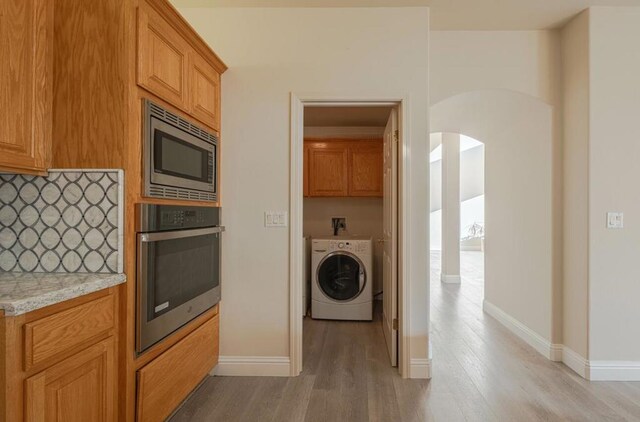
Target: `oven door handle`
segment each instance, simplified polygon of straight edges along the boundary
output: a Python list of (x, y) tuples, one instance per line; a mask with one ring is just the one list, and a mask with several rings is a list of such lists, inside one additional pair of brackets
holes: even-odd
[(150, 233), (144, 233), (140, 234), (139, 240), (143, 243), (176, 239), (200, 236), (221, 233), (225, 231), (225, 226), (218, 226), (216, 227), (188, 230), (181, 230), (164, 232)]

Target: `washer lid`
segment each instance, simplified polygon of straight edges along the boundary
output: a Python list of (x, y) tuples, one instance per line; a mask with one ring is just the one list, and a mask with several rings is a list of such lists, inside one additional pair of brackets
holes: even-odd
[(347, 252), (335, 252), (328, 255), (320, 262), (317, 272), (317, 283), (324, 294), (329, 298), (338, 301), (349, 301), (354, 299), (360, 295), (366, 284), (366, 275), (364, 266), (358, 257)]

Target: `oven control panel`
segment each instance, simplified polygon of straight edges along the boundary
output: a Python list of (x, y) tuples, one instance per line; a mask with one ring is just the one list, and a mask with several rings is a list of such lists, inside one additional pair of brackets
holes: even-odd
[(196, 225), (202, 224), (206, 222), (206, 215), (199, 210), (189, 210), (185, 211), (171, 210), (163, 211), (160, 216), (161, 224), (163, 226), (180, 227)]
[(150, 232), (207, 227), (220, 226), (220, 208), (212, 207), (180, 206), (166, 205), (138, 204), (137, 209), (137, 232)]

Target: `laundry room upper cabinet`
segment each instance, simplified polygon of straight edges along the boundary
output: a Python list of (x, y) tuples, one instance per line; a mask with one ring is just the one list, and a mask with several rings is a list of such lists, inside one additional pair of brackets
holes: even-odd
[(382, 143), (381, 139), (360, 140), (328, 139), (326, 140), (305, 140), (304, 158), (305, 171), (304, 196), (309, 197), (382, 197), (383, 193), (382, 187), (383, 159)]
[(159, 0), (142, 0), (140, 4), (138, 14), (138, 71), (137, 76), (139, 85), (169, 103), (197, 119), (201, 122), (219, 132), (220, 128), (220, 75), (226, 70), (226, 66), (217, 58), (210, 60), (211, 51), (197, 51), (202, 42), (195, 31), (178, 31), (185, 26), (173, 23), (174, 16), (161, 14), (167, 7), (157, 7)]
[(1, 0), (0, 9), (0, 171), (15, 173), (44, 174), (49, 165), (51, 145), (51, 131), (53, 40), (53, 0)]
[(383, 197), (383, 149), (382, 142), (370, 141), (364, 141), (352, 144), (349, 149), (349, 166), (350, 172), (348, 192), (349, 190), (349, 196), (360, 197)]
[(315, 142), (308, 145), (308, 168), (309, 196), (325, 197), (348, 196), (348, 149), (342, 143), (326, 142)]

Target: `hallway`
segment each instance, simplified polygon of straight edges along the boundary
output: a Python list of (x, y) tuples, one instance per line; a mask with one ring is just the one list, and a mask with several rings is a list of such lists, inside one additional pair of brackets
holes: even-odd
[(482, 275), (482, 254), (477, 252), (461, 252), (462, 284), (446, 285), (439, 282), (439, 253), (432, 253), (431, 318), (431, 342), (434, 362), (432, 380), (402, 380), (389, 365), (379, 317), (374, 323), (304, 320), (304, 369), (302, 375), (294, 378), (209, 377), (177, 413), (171, 421), (293, 421), (357, 422), (362, 421), (519, 421), (640, 421), (640, 383), (589, 383), (561, 364), (548, 361), (482, 311), (483, 284)]
[[(496, 321), (482, 311), (483, 289), (483, 253), (461, 251), (461, 285), (439, 283), (440, 252), (431, 252), (431, 342), (434, 362), (429, 400), (432, 404), (431, 409), (437, 420), (500, 421), (640, 421), (640, 382), (587, 382), (561, 363), (551, 362), (539, 354)], [(448, 404), (443, 411), (435, 398), (436, 392)]]

